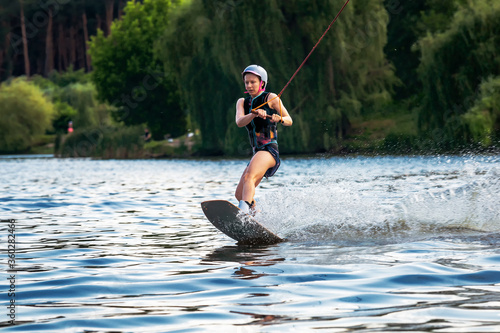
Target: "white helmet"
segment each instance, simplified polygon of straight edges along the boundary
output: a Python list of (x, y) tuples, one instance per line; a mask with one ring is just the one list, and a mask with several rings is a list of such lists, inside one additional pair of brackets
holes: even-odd
[(267, 72), (263, 67), (254, 64), (247, 67), (246, 67), (242, 73), (243, 79), (246, 73), (251, 73), (256, 75), (264, 82), (264, 86), (263, 89), (265, 89), (267, 85), (268, 81), (268, 77)]

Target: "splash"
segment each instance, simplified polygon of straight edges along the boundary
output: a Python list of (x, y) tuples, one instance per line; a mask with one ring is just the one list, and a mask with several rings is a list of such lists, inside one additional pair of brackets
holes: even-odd
[(342, 178), (336, 178), (327, 172), (300, 182), (293, 182), (272, 191), (259, 201), (261, 212), (255, 217), (267, 227), (278, 234), (291, 240), (306, 241), (334, 241), (348, 244), (401, 242), (440, 236), (495, 232), (500, 232), (500, 181), (498, 167), (492, 166), (486, 169), (467, 165), (468, 166), (452, 167), (447, 170), (429, 170), (424, 168), (418, 172), (403, 174), (399, 173), (375, 172), (367, 176), (355, 174)]
[(498, 168), (492, 168), (483, 174), (471, 175), (467, 175), (468, 180), (465, 184), (442, 189), (433, 189), (420, 193), (416, 193), (408, 196), (403, 200), (402, 204), (405, 220), (411, 223), (417, 223), (430, 225), (434, 224), (451, 228), (456, 228), (474, 230), (486, 232), (496, 232), (500, 231), (500, 177)]

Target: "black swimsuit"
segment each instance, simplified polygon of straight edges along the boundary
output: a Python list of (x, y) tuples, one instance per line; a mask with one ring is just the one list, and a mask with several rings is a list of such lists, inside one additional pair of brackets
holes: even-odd
[[(272, 122), (268, 119), (263, 119), (259, 117), (256, 117), (246, 126), (254, 154), (259, 151), (267, 151), (272, 155), (276, 162), (275, 166), (267, 170), (264, 177), (269, 177), (273, 176), (280, 166), (280, 162), (277, 138), (277, 124)], [(249, 114), (252, 109), (266, 103), (269, 93), (267, 92), (263, 92), (253, 99), (251, 96), (246, 97), (244, 101), (244, 111), (245, 115)], [(268, 115), (277, 114), (275, 110), (270, 108), (269, 104), (266, 104), (259, 109), (264, 109)]]

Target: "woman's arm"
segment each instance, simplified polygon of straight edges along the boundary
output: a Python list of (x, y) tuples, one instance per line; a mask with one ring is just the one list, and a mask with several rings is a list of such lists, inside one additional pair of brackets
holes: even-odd
[[(277, 95), (273, 93), (270, 93), (268, 97), (270, 107), (278, 112), (278, 114), (273, 114), (272, 122), (278, 122), (282, 121), (283, 126), (292, 126), (293, 122), (293, 120), (289, 114), (287, 110), (281, 100), (281, 98), (277, 98), (276, 99)], [(281, 110), (281, 114), (280, 116), (280, 112)]]
[(253, 119), (257, 117), (266, 118), (267, 114), (265, 110), (261, 109), (255, 111), (259, 114), (250, 113), (246, 115), (245, 116), (244, 107), (244, 100), (245, 99), (241, 98), (237, 101), (236, 106), (236, 115), (235, 120), (238, 127), (243, 127), (249, 124)]
[(245, 115), (244, 112), (244, 100), (245, 99), (241, 98), (237, 101), (236, 106), (236, 115), (235, 120), (238, 127), (243, 127), (249, 124), (255, 117), (254, 115), (250, 113), (251, 114)]

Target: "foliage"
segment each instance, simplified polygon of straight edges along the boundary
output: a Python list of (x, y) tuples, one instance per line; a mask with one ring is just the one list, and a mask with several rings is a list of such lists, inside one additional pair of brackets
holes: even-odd
[[(245, 132), (241, 129), (234, 129), (234, 104), (244, 89), (241, 78), (242, 68), (255, 62), (267, 69), (269, 76), (269, 88), (277, 92), (282, 88), (345, 2), (341, 0), (294, 0), (283, 2), (272, 0), (254, 2), (225, 0), (221, 1), (194, 0), (179, 10), (160, 45), (160, 53), (167, 69), (175, 71), (183, 96), (193, 120), (200, 129), (202, 137), (202, 147), (205, 152), (215, 154), (231, 151), (239, 151), (242, 140), (233, 138), (236, 130)], [(324, 151), (345, 135), (352, 117), (361, 113), (369, 113), (381, 108), (390, 101), (391, 86), (396, 83), (392, 68), (385, 59), (383, 47), (386, 42), (386, 28), (388, 17), (380, 1), (363, 0), (349, 3), (333, 28), (283, 95), (283, 100), (295, 121), (295, 125), (279, 134), (283, 152), (303, 152)]]
[(420, 50), (413, 45), (421, 38), (426, 36), (427, 34), (441, 32), (447, 29), (460, 3), (464, 3), (465, 0), (426, 0), (418, 1), (404, 0), (400, 1), (390, 0), (384, 0), (390, 18), (387, 30), (387, 43), (384, 49), (388, 59), (395, 66), (397, 78), (400, 78), (403, 84), (396, 87), (394, 97), (397, 100), (401, 100), (411, 98), (412, 96), (421, 94), (421, 83), (416, 72), (418, 66), (420, 62)]
[(54, 104), (56, 112), (56, 115), (53, 121), (53, 128), (55, 132), (66, 132), (68, 127), (68, 122), (72, 121), (75, 129), (96, 126), (111, 125), (109, 114), (113, 108), (106, 104), (100, 103), (97, 99), (97, 92), (94, 85), (90, 80), (90, 75), (81, 70), (77, 71), (70, 70), (63, 73), (53, 72), (47, 79), (37, 75), (32, 78), (35, 84), (41, 88), (45, 95), (49, 97)]
[(53, 128), (55, 133), (65, 133), (68, 127), (68, 123), (77, 117), (77, 111), (72, 107), (68, 104), (64, 102), (56, 101), (54, 105), (56, 111), (56, 115), (53, 121)]
[[(86, 46), (89, 36), (95, 35), (98, 29), (102, 29), (107, 32), (113, 18), (120, 18), (125, 1), (121, 0), (22, 0), (28, 52), (27, 56), (31, 69), (31, 74), (37, 74), (49, 76), (53, 70), (61, 72), (71, 69), (83, 69), (90, 71), (91, 67)], [(0, 80), (5, 80), (12, 76), (26, 75), (22, 34), (22, 28), (20, 0), (0, 0)]]
[(423, 97), (419, 115), (419, 128), (421, 132), (444, 149), (451, 149), (470, 143), (471, 118), (469, 118), (469, 126), (465, 126), (462, 115), (468, 111), (475, 100), (482, 80), (492, 75), (500, 75), (500, 22), (500, 2), (492, 0), (469, 1), (456, 13), (448, 29), (443, 32), (427, 36), (419, 41), (419, 48), (422, 54), (421, 62), (418, 72), (423, 85)]
[(143, 157), (143, 149), (144, 141), (142, 136), (143, 130), (142, 126), (120, 127), (95, 126), (82, 129), (78, 129), (64, 141), (60, 149), (60, 157), (90, 157), (113, 158), (138, 158)]
[(97, 93), (93, 85), (91, 84), (72, 83), (60, 90), (60, 97), (61, 101), (73, 107), (77, 112), (73, 121), (75, 128), (83, 128), (95, 126), (97, 122), (96, 116), (94, 110), (97, 104), (96, 97)]
[(467, 135), (470, 136), (470, 141), (478, 143), (485, 147), (489, 146), (493, 143), (498, 142), (500, 138), (500, 76), (493, 78), (489, 78), (480, 85), (480, 93), (479, 97), (474, 104), (462, 117), (467, 129)]
[(167, 72), (160, 70), (160, 62), (153, 56), (154, 43), (168, 25), (170, 13), (179, 1), (172, 0), (146, 0), (142, 3), (129, 1), (125, 9), (125, 14), (122, 20), (114, 22), (111, 29), (112, 33), (106, 38), (101, 30), (90, 42), (90, 53), (92, 57), (94, 69), (92, 79), (96, 86), (101, 100), (106, 101), (119, 108), (114, 114), (115, 119), (122, 121), (127, 125), (136, 125), (146, 123), (155, 138), (160, 139), (166, 134), (170, 134), (175, 137), (185, 133), (186, 129), (186, 117), (181, 107), (179, 94), (173, 77)]
[(426, 0), (424, 8), (420, 13), (419, 18), (415, 25), (416, 32), (419, 37), (423, 37), (428, 33), (434, 33), (443, 32), (449, 29), (452, 19), (456, 12), (460, 8), (459, 6), (467, 4), (467, 0)]
[(46, 98), (38, 87), (22, 78), (17, 78), (8, 83), (4, 83), (0, 85), (0, 126), (0, 152), (5, 153), (23, 152), (29, 149), (36, 138), (45, 132), (50, 127), (52, 118), (55, 112), (52, 103)]
[(91, 79), (90, 75), (86, 73), (83, 69), (77, 70), (75, 72), (71, 66), (67, 71), (61, 72), (54, 71), (49, 74), (48, 78), (51, 82), (60, 87), (65, 87), (71, 84), (77, 84), (75, 83), (86, 84), (91, 83)]
[[(49, 125), (46, 133), (56, 133), (63, 140), (69, 120), (73, 121), (77, 130), (115, 126), (109, 114), (126, 125), (139, 124), (149, 126), (156, 139), (163, 139), (163, 134), (182, 135), (186, 129), (200, 129), (202, 138), (196, 137), (204, 154), (250, 155), (247, 133), (234, 125), (235, 100), (242, 95), (241, 69), (251, 63), (261, 64), (270, 72), (269, 90), (279, 92), (326, 28), (345, 0), (244, 1), (240, 0), (147, 0), (143, 1), (95, 0), (53, 1), (23, 0), (31, 73), (39, 73), (29, 78), (53, 104), (52, 129)], [(498, 143), (497, 79), (500, 74), (499, 3), (494, 0), (361, 0), (349, 3), (338, 20), (283, 95), (283, 99), (294, 119), (294, 127), (280, 129), (280, 148), (283, 153), (327, 151), (331, 152), (360, 151), (366, 148), (394, 153), (398, 151), (449, 151), (461, 147), (487, 147)], [(25, 62), (21, 31), (20, 1), (0, 0), (0, 81), (24, 74)], [(363, 130), (364, 123), (386, 122), (393, 124), (390, 129), (374, 127)], [(95, 35), (91, 43), (94, 58), (89, 59), (86, 40)], [(417, 113), (419, 133), (415, 132), (413, 117)], [(117, 19), (111, 36), (108, 29), (113, 18)], [(90, 59), (96, 70), (92, 75), (84, 72), (92, 69)], [(54, 22), (47, 20), (51, 9)], [(124, 16), (122, 10), (125, 2), (128, 6)], [(411, 121), (403, 121), (400, 117), (412, 117)]]

